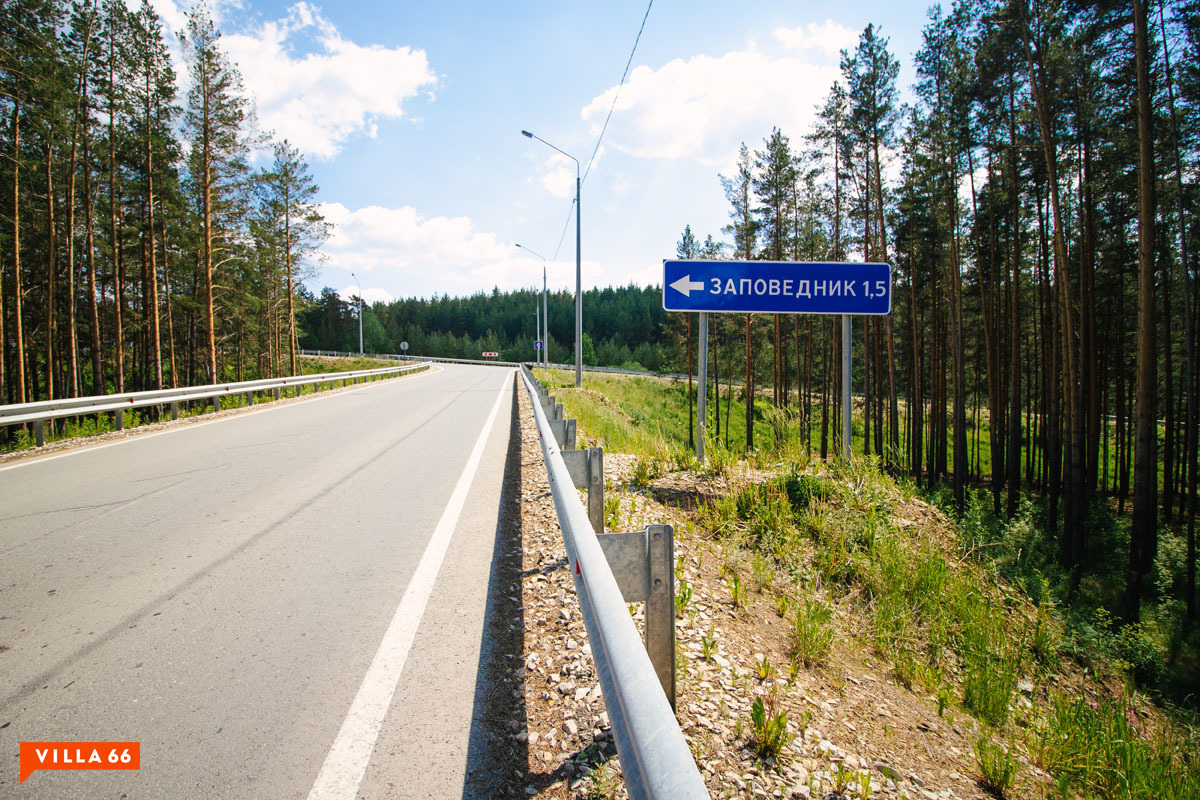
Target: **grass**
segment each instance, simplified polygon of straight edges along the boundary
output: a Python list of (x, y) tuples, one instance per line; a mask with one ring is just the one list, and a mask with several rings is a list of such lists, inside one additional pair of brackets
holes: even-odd
[(791, 647), (792, 655), (808, 667), (823, 662), (832, 648), (834, 633), (831, 609), (821, 601), (809, 598), (797, 605), (792, 619), (791, 638)]
[[(1060, 797), (1097, 796), (1140, 798), (1200, 797), (1200, 759), (1182, 756), (1200, 751), (1200, 732), (1169, 713), (1144, 713), (1145, 701), (1114, 699), (1107, 688), (1090, 696), (1060, 694), (1053, 682), (1075, 672), (1062, 671), (1064, 654), (1106, 677), (1105, 687), (1166, 682), (1177, 664), (1191, 664), (1200, 675), (1196, 635), (1178, 627), (1170, 598), (1183, 569), (1178, 533), (1165, 529), (1155, 579), (1158, 592), (1139, 626), (1120, 628), (1102, 608), (1116, 606), (1128, 542), (1127, 523), (1095, 509), (1088, 521), (1092, 558), (1072, 606), (1063, 603), (1064, 577), (1055, 569), (1056, 540), (1045, 533), (1045, 515), (1038, 503), (1026, 500), (1012, 519), (994, 518), (989, 495), (973, 491), (961, 513), (948, 513), (938, 530), (897, 520), (899, 510), (914, 507), (915, 489), (888, 476), (873, 458), (812, 465), (803, 444), (804, 429), (796, 419), (767, 414), (760, 441), (770, 441), (776, 428), (775, 447), (751, 456), (752, 464), (769, 475), (712, 499), (692, 517), (702, 533), (721, 542), (735, 563), (750, 564), (754, 588), (772, 591), (779, 612), (791, 618), (789, 679), (827, 659), (838, 634), (833, 607), (844, 608), (862, 619), (865, 642), (889, 664), (898, 683), (936, 699), (939, 715), (952, 705), (976, 716), (986, 727), (976, 755), (982, 785), (998, 797), (1010, 796), (1021, 749), (1053, 777)], [(667, 381), (605, 377), (585, 383), (586, 393), (566, 393), (573, 416), (579, 399), (635, 431), (623, 438), (613, 435), (606, 445), (636, 453), (642, 482), (685, 463), (666, 456), (686, 435), (686, 395)], [(712, 446), (705, 469), (716, 475), (733, 472), (734, 453)], [(936, 487), (931, 498), (950, 511), (949, 499)], [(740, 578), (729, 578), (734, 599), (745, 590)], [(716, 651), (710, 635), (701, 639), (706, 659)], [(1016, 686), (1024, 679), (1041, 687), (1019, 695)], [(751, 719), (755, 743), (767, 737)], [(771, 717), (764, 702), (761, 726)]]
[[(574, 386), (573, 371), (535, 369), (535, 377), (558, 399), (569, 403), (572, 415), (595, 443), (613, 451), (655, 458), (674, 464), (691, 463), (688, 438), (688, 383), (684, 380), (584, 372), (582, 392)], [(746, 451), (745, 400), (735, 398), (727, 409), (723, 389), (719, 438), (715, 421), (715, 404), (709, 403), (710, 415), (705, 446), (707, 470), (728, 468), (735, 455)], [(767, 394), (756, 394), (754, 406), (755, 448), (776, 455), (787, 450), (804, 452), (800, 421), (795, 416), (776, 413)], [(819, 443), (819, 430), (809, 433)]]
[(1008, 797), (1016, 776), (1017, 764), (1011, 752), (984, 735), (976, 744), (976, 756), (980, 777), (980, 785), (987, 791), (1001, 800)]
[(1129, 696), (1115, 699), (1089, 699), (1086, 693), (1071, 697), (1056, 692), (1049, 698), (1049, 710), (1034, 736), (1034, 762), (1056, 776), (1060, 793), (1068, 797), (1073, 792), (1112, 798), (1161, 798), (1165, 800), (1200, 797), (1200, 764), (1194, 757), (1199, 743), (1196, 728), (1188, 729), (1183, 737), (1149, 723)]

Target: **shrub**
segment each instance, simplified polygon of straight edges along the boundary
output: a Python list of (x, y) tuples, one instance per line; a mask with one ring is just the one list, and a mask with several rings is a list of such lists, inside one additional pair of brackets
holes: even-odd
[(1112, 640), (1112, 654), (1127, 665), (1132, 676), (1137, 682), (1145, 686), (1156, 686), (1163, 674), (1166, 655), (1155, 640), (1148, 626), (1144, 623), (1123, 626)]

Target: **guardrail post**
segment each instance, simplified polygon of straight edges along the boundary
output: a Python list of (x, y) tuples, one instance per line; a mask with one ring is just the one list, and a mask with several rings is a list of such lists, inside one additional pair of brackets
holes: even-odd
[[(572, 419), (559, 419), (548, 419), (548, 423), (552, 431), (559, 448), (563, 451), (572, 451), (576, 449), (576, 420)], [(561, 412), (562, 405), (558, 406)]]
[(561, 454), (576, 488), (588, 490), (588, 516), (595, 534), (604, 533), (604, 497), (603, 452), (602, 448), (588, 448), (583, 450), (562, 450)]
[(114, 429), (119, 432), (123, 430), (124, 424), (123, 413), (124, 415), (123, 409), (119, 409), (114, 412)]
[(676, 654), (674, 620), (674, 577), (673, 526), (664, 524), (656, 524), (648, 527), (648, 562), (650, 570), (650, 594), (645, 606), (646, 644), (649, 655), (673, 710), (675, 706)]
[(655, 523), (640, 531), (597, 535), (598, 540), (625, 602), (644, 602), (645, 646), (660, 683), (673, 710), (675, 706), (675, 660), (673, 526)]
[(171, 417), (173, 421), (179, 419), (179, 401), (174, 401), (170, 404), (171, 412)]
[(44, 421), (38, 420), (33, 423), (36, 446), (41, 447), (45, 445), (45, 438)]
[(248, 405), (254, 405), (255, 401), (254, 392), (246, 392), (247, 402)]
[(221, 411), (220, 405), (221, 405), (219, 396), (213, 396), (213, 403), (214, 413)]
[(279, 401), (281, 397), (281, 387), (275, 387), (273, 391), (274, 395), (274, 400)]

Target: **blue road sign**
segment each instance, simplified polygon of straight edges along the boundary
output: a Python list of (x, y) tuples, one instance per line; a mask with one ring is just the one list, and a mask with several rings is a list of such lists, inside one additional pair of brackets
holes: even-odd
[(688, 260), (684, 261), (664, 261), (663, 308), (668, 311), (743, 313), (796, 313), (850, 315), (886, 315), (891, 313), (891, 284), (890, 265), (883, 263), (834, 263)]
[(536, 340), (535, 343), (535, 350), (541, 350), (543, 347), (543, 342), (540, 340)]

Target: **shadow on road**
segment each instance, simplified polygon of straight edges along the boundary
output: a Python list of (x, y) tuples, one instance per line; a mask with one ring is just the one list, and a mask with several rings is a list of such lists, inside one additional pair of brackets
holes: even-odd
[(509, 445), (505, 466), (505, 477), (491, 571), (479, 670), (476, 679), (465, 783), (463, 797), (480, 800), (499, 797), (523, 797), (528, 759), (527, 745), (514, 736), (526, 728), (525, 698), (518, 690), (523, 682), (512, 679), (514, 669), (522, 667), (525, 623), (521, 599), (522, 539), (520, 500), (521, 496), (521, 429), (518, 400), (519, 380), (517, 375), (512, 398)]

